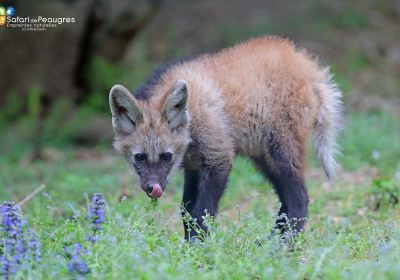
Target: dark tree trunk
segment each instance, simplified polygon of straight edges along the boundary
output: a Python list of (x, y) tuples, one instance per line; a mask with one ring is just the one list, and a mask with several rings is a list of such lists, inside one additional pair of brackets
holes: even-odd
[(76, 23), (64, 24), (60, 25), (56, 28), (49, 28), (45, 31), (35, 32), (9, 28), (0, 28), (0, 56), (1, 60), (0, 75), (0, 107), (4, 105), (10, 93), (18, 95), (22, 103), (26, 101), (26, 97), (32, 87), (38, 88), (48, 107), (56, 98), (66, 98), (75, 102), (83, 99), (89, 92), (90, 87), (86, 79), (88, 67), (95, 55), (103, 57), (111, 62), (119, 62), (123, 57), (128, 45), (138, 33), (156, 14), (161, 4), (161, 0), (156, 1), (148, 0), (121, 0), (117, 1), (103, 0), (58, 0), (54, 1), (11, 1), (16, 9), (16, 16), (75, 17)]

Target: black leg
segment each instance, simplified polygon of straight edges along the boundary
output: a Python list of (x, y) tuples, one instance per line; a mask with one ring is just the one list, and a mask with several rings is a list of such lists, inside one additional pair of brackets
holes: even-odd
[(185, 239), (188, 240), (190, 231), (190, 221), (187, 221), (185, 215), (187, 213), (191, 213), (195, 205), (198, 193), (199, 174), (199, 170), (185, 170), (184, 175), (184, 187), (182, 203), (181, 208), (182, 206), (182, 215), (184, 220), (183, 222), (185, 234)]
[(282, 233), (290, 229), (296, 233), (301, 232), (305, 223), (305, 220), (307, 216), (308, 206), (308, 195), (304, 185), (304, 180), (289, 171), (281, 170), (281, 172), (277, 175), (270, 176), (272, 182), (278, 194), (281, 203), (281, 207), (278, 214), (278, 219), (276, 223), (276, 227)]
[[(196, 225), (206, 233), (208, 230), (204, 223), (203, 216), (205, 216), (207, 212), (212, 217), (216, 216), (219, 201), (225, 189), (231, 166), (225, 168), (217, 167), (204, 167), (198, 171), (198, 185), (196, 195), (196, 200), (194, 204), (190, 203), (186, 208)], [(190, 232), (188, 229), (189, 225), (185, 223), (185, 237), (187, 240), (192, 239), (198, 236), (198, 233), (194, 230), (192, 225)], [(186, 180), (185, 182), (185, 191), (184, 198), (194, 197), (193, 193), (189, 194), (186, 190)], [(191, 186), (190, 190), (192, 190)]]
[(303, 228), (307, 214), (308, 202), (308, 195), (304, 184), (304, 180), (294, 165), (281, 159), (278, 162), (275, 158), (273, 168), (270, 167), (264, 157), (263, 157), (253, 159), (260, 171), (270, 180), (278, 195), (281, 204), (276, 223), (276, 229), (278, 229), (282, 234), (290, 229), (295, 232), (300, 232)]

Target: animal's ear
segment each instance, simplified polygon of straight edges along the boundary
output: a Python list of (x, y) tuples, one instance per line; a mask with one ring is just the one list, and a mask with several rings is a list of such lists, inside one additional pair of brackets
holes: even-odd
[(182, 80), (178, 80), (171, 89), (171, 90), (167, 98), (163, 107), (162, 114), (163, 118), (168, 122), (169, 127), (173, 130), (183, 127), (189, 126), (190, 118), (187, 110), (188, 100), (188, 86), (186, 81)]
[(114, 85), (110, 91), (109, 98), (109, 102), (112, 115), (112, 124), (115, 132), (120, 134), (125, 135), (132, 133), (135, 129), (136, 125), (140, 122), (142, 118), (142, 114), (132, 94), (124, 86), (120, 85)]

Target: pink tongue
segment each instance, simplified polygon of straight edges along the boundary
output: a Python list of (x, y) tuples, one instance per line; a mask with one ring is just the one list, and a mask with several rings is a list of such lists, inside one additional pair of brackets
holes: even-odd
[(153, 187), (153, 189), (151, 193), (150, 192), (150, 196), (154, 198), (158, 198), (162, 196), (163, 192), (163, 191), (160, 185), (159, 184), (155, 184)]

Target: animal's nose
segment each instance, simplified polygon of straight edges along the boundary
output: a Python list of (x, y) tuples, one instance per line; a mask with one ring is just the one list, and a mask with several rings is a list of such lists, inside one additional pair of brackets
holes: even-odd
[(151, 193), (153, 190), (153, 188), (154, 184), (147, 183), (146, 186), (146, 191), (147, 193)]

